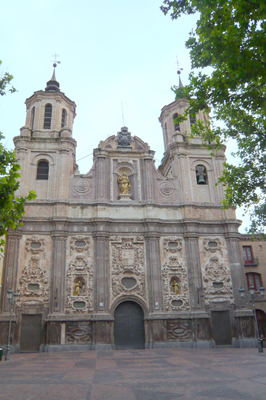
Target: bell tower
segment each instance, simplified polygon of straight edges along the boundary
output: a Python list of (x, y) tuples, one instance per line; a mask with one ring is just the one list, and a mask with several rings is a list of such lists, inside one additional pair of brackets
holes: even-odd
[(180, 96), (177, 96), (175, 101), (163, 107), (159, 119), (162, 127), (165, 151), (162, 163), (159, 169), (164, 176), (172, 178), (178, 181), (180, 200), (183, 203), (213, 203), (220, 204), (224, 197), (222, 185), (216, 186), (218, 179), (221, 175), (225, 158), (225, 146), (218, 150), (213, 158), (209, 150), (205, 148), (202, 138), (198, 136), (191, 137), (191, 127), (199, 120), (204, 123), (209, 120), (209, 116), (201, 111), (195, 116), (189, 115), (187, 119), (179, 124), (176, 120), (179, 115), (182, 115), (189, 105), (189, 101), (182, 97), (182, 91), (183, 85), (180, 76), (179, 70), (179, 82)]
[(57, 65), (55, 62), (52, 77), (47, 83), (45, 90), (36, 91), (32, 96), (26, 99), (26, 122), (20, 131), (20, 136), (14, 138), (14, 141), (17, 158), (21, 166), (21, 182), (18, 194), (25, 195), (30, 190), (34, 190), (37, 195), (37, 199), (64, 199), (68, 198), (69, 190), (69, 175), (74, 172), (76, 142), (72, 137), (72, 132), (73, 124), (76, 113), (76, 104), (71, 100), (61, 91), (59, 82), (56, 80), (55, 71)]

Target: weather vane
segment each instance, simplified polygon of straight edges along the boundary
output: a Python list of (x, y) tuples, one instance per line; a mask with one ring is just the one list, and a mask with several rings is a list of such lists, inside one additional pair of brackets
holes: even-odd
[(54, 68), (57, 67), (58, 64), (61, 64), (61, 60), (60, 62), (57, 58), (61, 56), (56, 53), (52, 56), (54, 58), (53, 63), (54, 61), (53, 66)]
[(182, 68), (180, 68), (180, 67), (177, 56), (176, 55), (176, 60), (177, 70), (177, 74), (180, 75), (182, 70), (184, 69)]

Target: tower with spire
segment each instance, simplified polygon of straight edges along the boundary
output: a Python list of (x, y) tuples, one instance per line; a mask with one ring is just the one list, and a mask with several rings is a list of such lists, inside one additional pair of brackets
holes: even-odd
[[(21, 183), (18, 195), (23, 195), (34, 189), (39, 199), (52, 199), (67, 198), (69, 189), (69, 177), (74, 169), (76, 142), (72, 137), (72, 132), (73, 124), (76, 113), (76, 106), (75, 102), (69, 99), (60, 89), (60, 85), (56, 78), (55, 71), (57, 63), (53, 63), (54, 67), (52, 77), (47, 83), (44, 91), (42, 90), (37, 91), (25, 101), (26, 107), (26, 122), (20, 131), (20, 136), (14, 138), (15, 149), (21, 166)], [(48, 175), (50, 179), (45, 179)]]

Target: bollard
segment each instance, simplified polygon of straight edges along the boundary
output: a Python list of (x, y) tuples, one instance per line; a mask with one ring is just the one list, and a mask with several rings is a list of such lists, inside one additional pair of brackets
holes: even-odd
[(260, 339), (259, 337), (258, 342), (258, 348), (260, 353), (263, 353), (263, 339)]
[(1, 347), (0, 349), (0, 361), (2, 361), (2, 355), (3, 351)]

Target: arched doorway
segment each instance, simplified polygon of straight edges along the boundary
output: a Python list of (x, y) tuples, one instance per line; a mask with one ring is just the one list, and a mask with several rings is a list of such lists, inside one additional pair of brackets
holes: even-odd
[(142, 308), (136, 303), (132, 301), (125, 301), (117, 306), (114, 315), (115, 320), (114, 323), (114, 329), (115, 349), (137, 349), (144, 348), (145, 343), (144, 322), (144, 314)]

